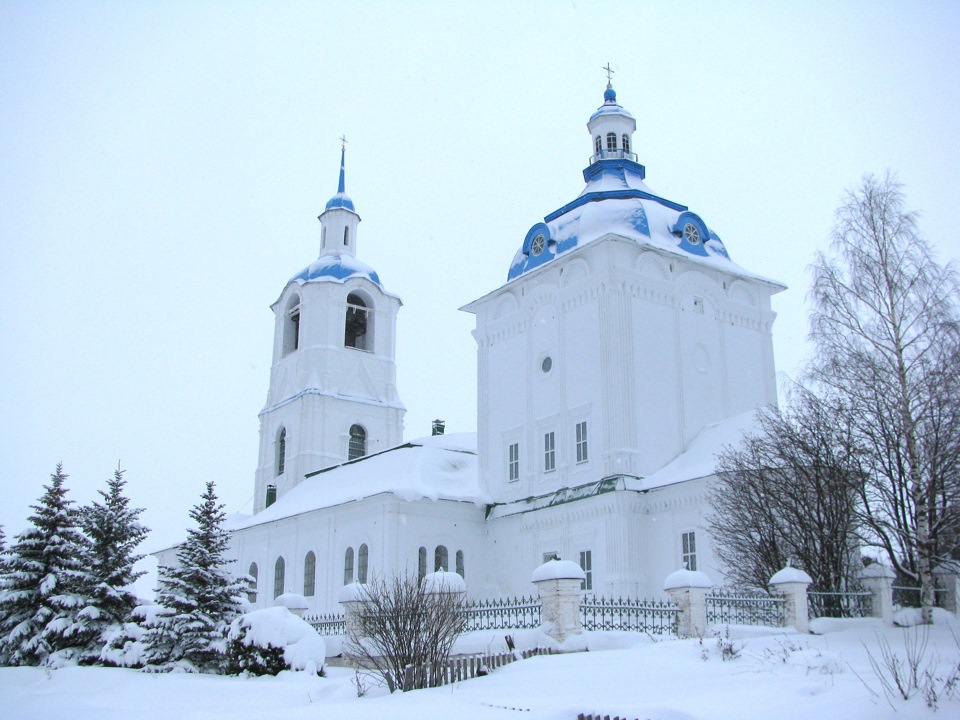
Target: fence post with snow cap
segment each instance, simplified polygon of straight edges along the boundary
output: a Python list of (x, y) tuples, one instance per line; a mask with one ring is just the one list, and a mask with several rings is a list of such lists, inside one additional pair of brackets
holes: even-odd
[(567, 637), (582, 634), (582, 625), (580, 617), (581, 588), (586, 576), (581, 567), (575, 562), (553, 559), (543, 564), (534, 570), (531, 580), (537, 587), (541, 602), (541, 627), (546, 634), (562, 643)]
[(778, 572), (770, 579), (769, 584), (772, 590), (784, 598), (784, 622), (787, 627), (792, 626), (800, 633), (808, 633), (809, 627), (807, 588), (813, 582), (811, 577), (801, 569), (791, 567), (789, 564)]
[(694, 571), (682, 569), (672, 573), (665, 579), (663, 588), (668, 594), (671, 600), (679, 608), (678, 619), (678, 634), (681, 638), (696, 637), (703, 637), (708, 627), (707, 619), (706, 596), (712, 587), (712, 583), (707, 575), (701, 571)]

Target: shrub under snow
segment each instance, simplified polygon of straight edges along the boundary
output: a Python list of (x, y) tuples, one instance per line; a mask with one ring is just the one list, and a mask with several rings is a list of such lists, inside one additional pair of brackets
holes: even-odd
[(228, 674), (247, 672), (255, 675), (276, 674), (284, 670), (306, 671), (315, 674), (322, 674), (326, 652), (325, 643), (310, 624), (283, 607), (272, 607), (246, 613), (235, 619), (230, 626), (227, 645)]

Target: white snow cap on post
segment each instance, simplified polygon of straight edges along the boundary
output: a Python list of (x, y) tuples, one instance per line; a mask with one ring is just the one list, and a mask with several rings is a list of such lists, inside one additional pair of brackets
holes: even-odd
[(349, 583), (343, 586), (339, 592), (338, 603), (355, 602), (362, 602), (368, 600), (368, 589), (364, 584), (356, 583)]
[(284, 607), (292, 611), (304, 611), (308, 609), (309, 605), (304, 596), (297, 593), (284, 593), (275, 598), (274, 605)]
[(861, 570), (860, 575), (861, 578), (877, 578), (894, 579), (896, 576), (894, 570), (890, 567), (882, 563), (875, 562), (866, 566)]
[(693, 571), (684, 569), (680, 569), (668, 575), (664, 582), (663, 588), (665, 591), (680, 588), (692, 587), (693, 588), (712, 588), (713, 584), (709, 577), (702, 571)]
[(458, 593), (462, 594), (466, 592), (465, 580), (457, 572), (449, 572), (442, 570), (425, 575), (422, 582), (423, 591), (429, 594)]
[(584, 570), (576, 563), (572, 561), (551, 559), (535, 569), (531, 578), (531, 582), (535, 583), (547, 580), (558, 580), (562, 579), (585, 580), (586, 576)]
[(774, 585), (793, 582), (811, 584), (813, 583), (812, 579), (807, 573), (800, 569), (788, 566), (779, 571), (770, 579), (769, 584)]

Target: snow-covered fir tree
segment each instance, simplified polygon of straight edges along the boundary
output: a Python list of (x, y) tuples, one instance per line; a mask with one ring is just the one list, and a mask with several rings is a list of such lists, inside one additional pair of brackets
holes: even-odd
[(246, 582), (232, 579), (226, 567), (232, 562), (224, 557), (229, 541), (229, 534), (223, 527), (225, 515), (215, 493), (214, 483), (209, 481), (200, 503), (191, 509), (190, 516), (198, 526), (189, 530), (187, 540), (177, 549), (177, 567), (160, 567), (159, 575), (158, 603), (163, 609), (145, 636), (147, 671), (221, 672), (224, 667), (225, 636), (228, 626), (241, 609), (240, 598), (246, 587)]
[(144, 556), (135, 551), (150, 530), (138, 521), (143, 508), (131, 508), (129, 499), (124, 494), (125, 481), (122, 470), (118, 468), (108, 483), (107, 491), (99, 491), (103, 502), (93, 502), (82, 512), (82, 526), (91, 544), (91, 572), (93, 577), (92, 596), (100, 615), (91, 624), (95, 633), (87, 654), (87, 661), (98, 662), (102, 646), (106, 639), (128, 620), (137, 603), (137, 597), (130, 587), (144, 572), (135, 570), (133, 565)]
[(0, 650), (12, 665), (58, 664), (75, 660), (92, 637), (91, 622), (99, 614), (90, 599), (89, 544), (79, 529), (76, 509), (67, 497), (66, 478), (59, 463), (38, 504), (33, 506), (35, 512), (29, 519), (33, 525), (16, 537), (16, 541), (4, 555), (4, 570), (0, 592)]

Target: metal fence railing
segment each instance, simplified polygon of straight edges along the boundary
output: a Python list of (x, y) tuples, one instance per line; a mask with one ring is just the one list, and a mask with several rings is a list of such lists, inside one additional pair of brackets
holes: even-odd
[(784, 608), (785, 602), (783, 598), (762, 593), (731, 589), (717, 588), (706, 596), (707, 621), (711, 624), (755, 625), (784, 626)]
[(530, 597), (478, 600), (467, 601), (462, 608), (467, 620), (466, 631), (497, 629), (515, 629), (536, 628), (540, 626), (541, 607), (539, 598)]
[(864, 591), (852, 591), (850, 592), (808, 592), (808, 617), (812, 619), (820, 617), (843, 618), (855, 618), (870, 617), (872, 613), (872, 593)]
[(670, 602), (627, 598), (608, 598), (591, 596), (583, 598), (580, 608), (582, 625), (585, 630), (617, 630), (641, 632), (657, 635), (676, 633), (678, 608)]

